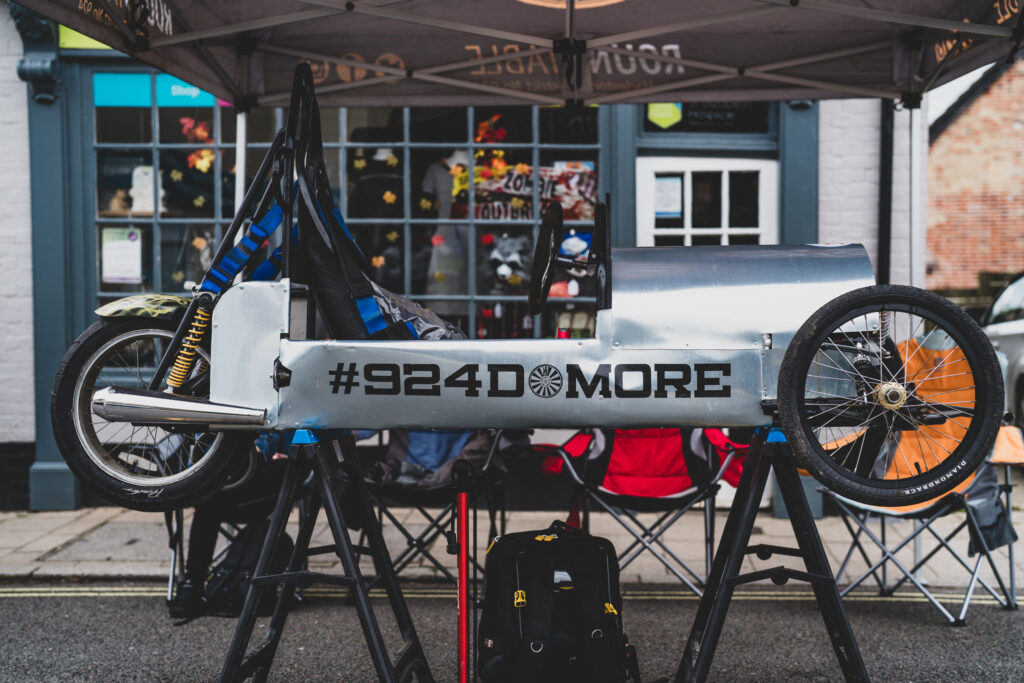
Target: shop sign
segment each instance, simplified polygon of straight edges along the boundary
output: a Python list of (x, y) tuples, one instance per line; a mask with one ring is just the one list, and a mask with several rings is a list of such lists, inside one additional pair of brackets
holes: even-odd
[(157, 107), (210, 107), (214, 105), (214, 99), (213, 95), (168, 74), (158, 74), (156, 77)]
[(97, 107), (150, 107), (152, 103), (152, 97), (151, 76), (146, 73), (95, 73), (93, 77), (93, 104)]

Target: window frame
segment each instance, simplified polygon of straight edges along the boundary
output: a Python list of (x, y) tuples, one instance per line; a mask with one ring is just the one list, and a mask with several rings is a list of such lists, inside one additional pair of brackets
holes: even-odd
[[(683, 236), (685, 246), (691, 246), (694, 236), (720, 236), (720, 243), (729, 244), (728, 236), (759, 235), (759, 244), (778, 244), (780, 238), (778, 202), (779, 192), (779, 163), (776, 159), (685, 156), (644, 156), (636, 159), (636, 247), (654, 247), (656, 236)], [(759, 227), (728, 227), (728, 172), (756, 171), (760, 174), (758, 190)], [(721, 172), (724, 178), (721, 187), (721, 215), (723, 226), (697, 229), (692, 226), (692, 176), (694, 172)], [(683, 228), (657, 228), (655, 217), (655, 179), (660, 173), (685, 174), (683, 192)]]
[[(92, 307), (132, 294), (156, 292), (188, 295), (187, 290), (167, 286), (162, 280), (161, 227), (169, 225), (212, 225), (217, 242), (232, 219), (223, 215), (222, 152), (235, 152), (236, 142), (224, 142), (222, 116), (232, 108), (213, 103), (213, 136), (209, 144), (160, 142), (159, 111), (156, 96), (156, 76), (160, 70), (120, 60), (96, 60), (81, 63), (82, 151), (82, 194), (83, 244), (91, 272), (86, 273), (86, 297)], [(468, 322), (467, 335), (475, 338), (479, 304), (527, 303), (527, 295), (512, 296), (477, 293), (477, 264), (480, 235), (490, 227), (512, 226), (528, 228), (534, 246), (540, 229), (540, 184), (533, 184), (533, 217), (527, 220), (489, 219), (475, 218), (476, 200), (472, 171), (467, 219), (413, 217), (412, 198), (418, 194), (412, 175), (412, 153), (417, 150), (466, 149), (471, 161), (479, 149), (528, 150), (533, 170), (540, 167), (543, 154), (557, 151), (576, 152), (593, 159), (598, 172), (598, 198), (606, 189), (608, 181), (600, 172), (604, 159), (602, 117), (595, 116), (598, 133), (596, 143), (565, 143), (541, 142), (542, 134), (540, 106), (529, 106), (531, 142), (475, 143), (475, 107), (466, 107), (465, 140), (414, 142), (411, 135), (412, 107), (401, 107), (401, 139), (384, 142), (348, 141), (348, 108), (327, 108), (323, 111), (337, 117), (338, 140), (324, 140), (325, 155), (337, 165), (336, 189), (340, 211), (350, 225), (393, 223), (401, 227), (403, 243), (403, 294), (430, 307), (432, 301), (465, 302)], [(98, 204), (99, 156), (103, 150), (150, 150), (155, 179), (159, 177), (159, 151), (167, 149), (194, 149), (198, 146), (214, 149), (214, 204), (212, 217), (197, 218), (163, 217), (159, 215), (159, 182), (154, 182), (154, 215), (142, 217), (100, 217)], [(97, 73), (149, 73), (153, 97), (150, 109), (152, 139), (143, 143), (102, 143), (97, 140), (97, 111), (93, 97), (93, 76)], [(402, 158), (403, 208), (402, 219), (348, 218), (347, 172), (351, 154), (358, 147), (392, 146)], [(466, 262), (468, 281), (465, 294), (412, 294), (412, 254), (410, 248), (413, 228), (442, 225), (468, 225), (469, 251)], [(101, 269), (100, 228), (127, 226), (134, 224), (150, 225), (151, 287), (128, 292), (105, 289), (100, 281)], [(595, 306), (595, 297), (550, 297), (552, 303)], [(246, 140), (247, 155), (266, 151), (270, 142)], [(534, 316), (531, 335), (542, 337), (544, 322), (540, 316)], [(593, 221), (566, 221), (566, 227), (591, 228)], [(273, 108), (278, 128), (284, 124), (283, 108)]]

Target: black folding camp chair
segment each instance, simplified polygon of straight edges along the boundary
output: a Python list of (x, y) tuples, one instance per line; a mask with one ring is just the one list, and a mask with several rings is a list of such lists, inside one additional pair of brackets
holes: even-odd
[[(373, 474), (381, 469), (382, 450), (389, 448), (392, 455), (403, 450), (402, 440), (408, 440), (408, 434), (392, 430), (391, 439), (387, 447), (380, 445), (375, 449), (377, 463), (368, 463), (363, 455), (364, 470), (368, 475), (365, 481), (370, 499), (383, 529), (394, 528), (405, 546), (391, 552), (396, 574), (418, 563), (429, 568), (445, 580), (455, 583), (457, 578), (437, 553), (439, 539), (444, 539), (444, 550), (452, 551), (448, 533), (454, 528), (456, 511), (454, 493), (448, 475), (455, 460), (466, 459), (466, 449), (485, 457), (474, 460), (469, 458), (474, 470), (475, 492), (482, 497), (487, 511), (490, 538), (505, 532), (504, 485), (501, 462), (515, 453), (522, 445), (522, 441), (510, 439), (504, 432), (487, 430), (471, 432), (462, 452), (454, 456), (445, 469), (435, 473), (426, 472), (429, 480), (425, 486), (422, 480), (410, 475), (406, 469), (391, 473), (382, 480)], [(399, 508), (410, 509), (417, 515), (412, 520), (400, 518)], [(471, 556), (470, 562), (476, 563), (476, 558)], [(392, 457), (392, 465), (398, 465)]]
[[(195, 508), (191, 521), (191, 532), (186, 536), (185, 512), (180, 509), (164, 513), (170, 552), (170, 563), (168, 575), (167, 598), (170, 607), (183, 598), (182, 590), (187, 578), (199, 595), (203, 595), (210, 586), (210, 580), (224, 561), (232, 545), (245, 525), (265, 519), (270, 513), (276, 498), (279, 478), (272, 465), (262, 462), (263, 457), (253, 448), (244, 458), (240, 458), (237, 467), (217, 494)], [(184, 604), (171, 611), (190, 616), (201, 616), (203, 609), (189, 609)]]
[[(836, 574), (841, 583), (855, 557), (860, 557), (869, 567), (850, 582), (841, 593), (844, 597), (870, 578), (874, 579), (881, 595), (892, 595), (905, 584), (911, 584), (937, 609), (950, 624), (963, 625), (975, 591), (979, 585), (1003, 608), (1016, 608), (1013, 544), (1017, 538), (1009, 519), (1011, 489), (1009, 466), (1024, 464), (1024, 446), (1020, 446), (1019, 431), (1016, 427), (1003, 427), (1004, 431), (1017, 430), (1017, 438), (1003, 437), (1004, 447), (998, 448), (970, 479), (951, 493), (915, 506), (888, 508), (861, 504), (822, 489), (834, 501), (851, 536), (851, 543)], [(969, 578), (954, 615), (927, 586), (918, 573), (937, 557), (951, 559), (943, 567), (960, 566)], [(1008, 585), (997, 557), (997, 547), (1007, 547), (1006, 573), (1009, 579)], [(916, 543), (931, 538), (936, 542), (926, 552), (910, 553)], [(989, 568), (998, 589), (981, 575), (984, 566)], [(1004, 482), (997, 481), (996, 464), (1004, 467)], [(889, 578), (890, 566), (898, 572), (899, 578), (892, 582)], [(939, 529), (952, 515), (951, 529)], [(962, 513), (963, 517), (956, 521), (956, 513)], [(897, 539), (892, 538), (892, 531), (897, 531)]]
[[(856, 552), (868, 565), (867, 571), (851, 581), (841, 594), (846, 595), (872, 576), (882, 595), (890, 595), (908, 582), (918, 589), (950, 624), (963, 624), (976, 586), (981, 585), (1002, 607), (1016, 607), (1014, 592), (1007, 589), (992, 550), (1016, 541), (1007, 508), (1003, 508), (1000, 495), (1010, 496), (1009, 478), (1000, 486), (992, 462), (986, 462), (968, 479), (950, 493), (916, 505), (893, 508), (866, 505), (823, 491), (835, 501), (853, 541), (836, 575), (840, 581)], [(962, 370), (955, 342), (945, 337), (933, 338), (929, 334), (922, 340), (909, 340), (898, 345), (907, 377), (915, 380), (915, 395), (924, 400), (940, 396), (943, 403), (969, 410), (975, 406), (974, 376)], [(927, 430), (891, 431), (875, 463), (867, 463), (876, 476), (897, 480), (920, 471), (921, 464), (948, 456), (966, 431), (963, 417), (955, 416), (928, 425)], [(917, 575), (940, 551), (967, 572), (969, 580), (955, 617)], [(871, 432), (885, 430), (883, 425), (852, 433), (821, 447), (834, 450), (836, 458), (856, 451), (858, 441), (878, 437)], [(1017, 427), (1006, 426), (1001, 431), (999, 459), (1004, 460), (1024, 459), (1024, 445), (1006, 439)], [(934, 548), (907, 561), (905, 548), (930, 537), (936, 541)], [(900, 539), (894, 543), (886, 535), (898, 521), (914, 522), (909, 532), (903, 524)], [(964, 516), (948, 531), (939, 529), (952, 514), (962, 512)], [(963, 543), (958, 537), (966, 529), (968, 555), (978, 554), (973, 564), (962, 555)], [(984, 564), (990, 567), (998, 591), (980, 574)], [(879, 552), (878, 560), (872, 559), (862, 538), (867, 538)], [(892, 584), (887, 580), (890, 564), (903, 575)], [(932, 353), (917, 353), (926, 342)], [(879, 523), (877, 535), (871, 528), (874, 519)], [(941, 361), (935, 361), (937, 352), (942, 351)], [(903, 561), (896, 555), (902, 551)]]

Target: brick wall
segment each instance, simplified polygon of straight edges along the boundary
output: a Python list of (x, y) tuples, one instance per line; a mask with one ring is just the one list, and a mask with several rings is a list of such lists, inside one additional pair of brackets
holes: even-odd
[[(879, 197), (879, 147), (881, 131), (881, 105), (878, 99), (833, 99), (821, 101), (818, 134), (818, 238), (821, 242), (862, 244), (878, 269)], [(922, 285), (924, 270), (923, 248), (924, 243), (923, 194), (926, 189), (924, 177), (917, 178), (918, 196), (910, 197), (910, 115), (906, 112), (896, 112), (893, 136), (893, 190), (891, 283)], [(919, 125), (914, 157), (924, 153), (929, 131), (921, 123), (925, 118), (925, 110), (913, 113)], [(911, 212), (915, 214), (912, 245), (910, 225)]]
[(1024, 109), (1021, 104), (1024, 93), (1024, 62), (1019, 61), (964, 111), (930, 147), (928, 163), (929, 205), (927, 287), (932, 288), (973, 288), (978, 286), (978, 273), (982, 271), (1013, 272), (1024, 270)]
[[(820, 105), (819, 130), (819, 241), (835, 243), (851, 242), (863, 244), (877, 270), (880, 119), (879, 99), (823, 100)], [(894, 134), (891, 283), (921, 283), (924, 267), (922, 252), (924, 223), (920, 220), (925, 209), (919, 195), (911, 207), (910, 134), (910, 114), (904, 110), (895, 113)], [(919, 123), (926, 117), (923, 109), (914, 113), (918, 121), (915, 156), (923, 152), (927, 143), (927, 129)], [(910, 226), (912, 212), (916, 212), (915, 239), (912, 246)], [(921, 195), (925, 190), (924, 177), (919, 177)]]
[(0, 13), (0, 138), (3, 142), (3, 153), (0, 157), (0, 286), (0, 443), (34, 441), (33, 329), (31, 261), (31, 204), (29, 168), (27, 94), (26, 84), (18, 79), (16, 69), (23, 52), (21, 40), (6, 7)]

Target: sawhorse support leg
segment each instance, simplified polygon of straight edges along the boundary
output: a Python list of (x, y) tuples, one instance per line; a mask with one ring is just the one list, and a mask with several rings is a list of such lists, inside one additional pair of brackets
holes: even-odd
[[(675, 679), (676, 683), (706, 681), (735, 587), (740, 584), (767, 579), (781, 585), (790, 579), (806, 581), (811, 585), (846, 681), (865, 681), (869, 679), (812, 516), (791, 454), (785, 451), (781, 433), (773, 429), (766, 439), (762, 432), (752, 444), (722, 536)], [(764, 545), (750, 546), (749, 540), (769, 473), (773, 468), (797, 541), (798, 549)], [(756, 553), (760, 559), (768, 559), (773, 554), (803, 557), (806, 572), (781, 567), (740, 574), (743, 558), (750, 553)]]
[[(350, 437), (330, 442), (320, 442), (310, 433), (299, 431), (296, 442), (303, 444), (292, 452), (254, 574), (221, 675), (222, 682), (250, 679), (263, 682), (268, 676), (297, 587), (305, 587), (313, 583), (328, 583), (349, 588), (378, 677), (383, 682), (412, 681), (414, 676), (423, 683), (433, 683), (432, 677), (360, 474), (354, 465), (354, 442)], [(372, 555), (376, 572), (386, 593), (404, 644), (394, 661), (387, 651), (369, 596), (369, 589), (359, 570), (359, 554)], [(344, 575), (323, 574), (300, 569), (309, 552), (309, 544), (320, 509), (325, 512), (334, 540), (334, 549), (342, 564)], [(302, 513), (294, 549), (284, 574), (269, 574), (274, 553), (293, 507), (301, 495), (301, 477), (312, 463), (313, 487)], [(255, 623), (260, 596), (279, 584), (281, 589), (263, 641), (246, 653)], [(339, 500), (342, 494), (354, 497), (366, 536), (366, 547), (353, 545)]]

